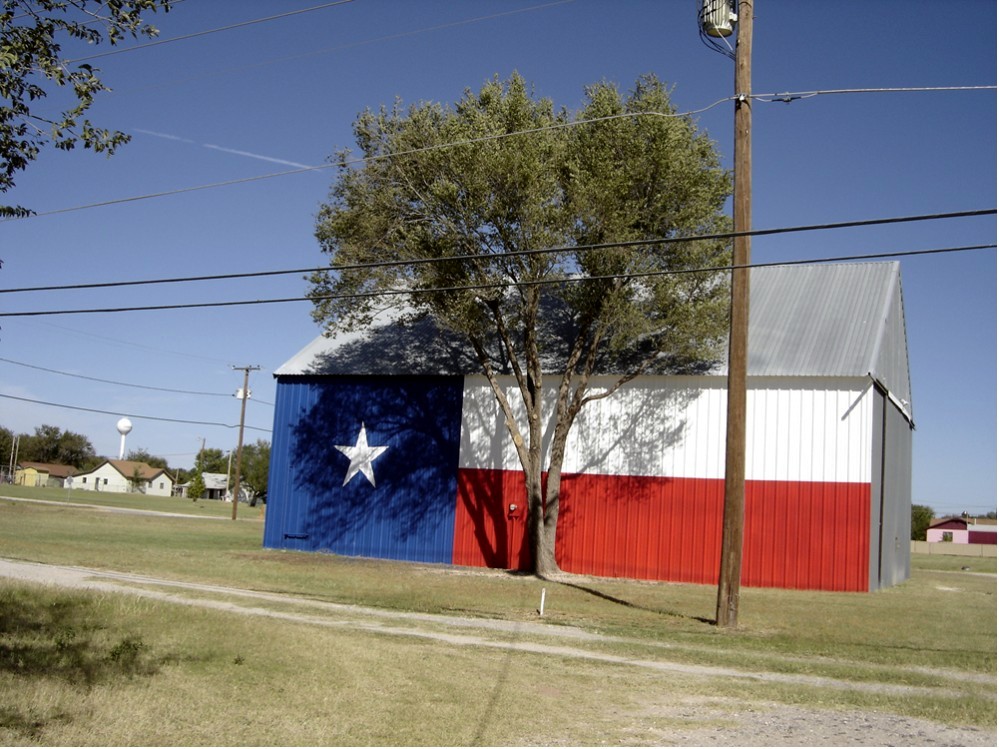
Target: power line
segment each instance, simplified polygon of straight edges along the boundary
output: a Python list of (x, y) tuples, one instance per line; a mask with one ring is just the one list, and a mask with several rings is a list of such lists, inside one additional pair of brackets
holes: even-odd
[(115, 89), (115, 93), (131, 92), (137, 90), (147, 91), (233, 73), (240, 72), (279, 63), (341, 51), (382, 42), (399, 40), (425, 33), (450, 29), (496, 19), (503, 17), (533, 12), (571, 3), (576, 0), (555, 0), (543, 4), (509, 10), (410, 30), (317, 49), (307, 52), (273, 58), (249, 65), (232, 66), (198, 75), (189, 76), (139, 88)]
[[(0, 357), (0, 362), (7, 363), (69, 377), (119, 386), (162, 392), (191, 395), (221, 397), (228, 398), (233, 397), (231, 393), (221, 393), (201, 391), (194, 391), (142, 385), (110, 380), (52, 369)], [(264, 405), (273, 406), (274, 404), (257, 399), (251, 401)]]
[(30, 317), (66, 314), (85, 314), (154, 311), (263, 305), (337, 299), (359, 299), (398, 296), (413, 294), (472, 291), (505, 288), (516, 286), (547, 285), (623, 278), (628, 279), (672, 275), (729, 271), (742, 268), (754, 268), (805, 265), (886, 258), (909, 257), (974, 251), (997, 248), (995, 244), (971, 246), (836, 256), (826, 258), (792, 261), (779, 261), (746, 265), (724, 265), (675, 270), (652, 271), (600, 276), (552, 278), (533, 281), (513, 282), (508, 281), (492, 283), (418, 289), (402, 289), (342, 294), (266, 299), (138, 306), (129, 307), (53, 310), (18, 312), (0, 312), (0, 317)]
[[(765, 236), (799, 232), (863, 227), (922, 221), (996, 215), (996, 209), (979, 210), (870, 219), (754, 230), (747, 232), (733, 232), (617, 242), (567, 246), (489, 254), (489, 260), (523, 256), (569, 252), (582, 252), (601, 249), (670, 244), (694, 241), (733, 239), (742, 236)], [(236, 273), (109, 282), (0, 289), (0, 294), (94, 289), (254, 278), (321, 272), (336, 272), (400, 266), (415, 266), (445, 262), (482, 260), (483, 255), (461, 255), (451, 257), (388, 261), (344, 265)]]
[[(704, 107), (679, 113), (645, 112), (632, 112), (587, 120), (559, 123), (549, 126), (508, 133), (504, 133), (375, 156), (348, 160), (343, 164), (352, 165), (378, 159), (399, 157), (524, 135), (617, 119), (646, 116), (673, 117), (685, 117), (705, 112), (721, 104), (735, 100), (734, 96), (720, 99)], [(128, 197), (6, 218), (0, 222), (22, 220), (157, 198), (222, 187), (226, 187), (280, 177), (334, 168), (339, 164), (322, 164), (260, 175)], [(836, 89), (805, 92), (798, 94), (776, 94), (752, 95), (765, 101), (784, 102), (826, 94), (905, 92), (923, 92), (995, 90), (994, 86), (919, 87), (868, 89)]]
[[(0, 357), (0, 361), (24, 367), (74, 378), (126, 387), (155, 391), (189, 395), (208, 396), (228, 398), (233, 397), (232, 393), (222, 393), (185, 390), (135, 384), (105, 379), (57, 370)], [(251, 402), (273, 407), (273, 403), (251, 398)]]
[(216, 364), (228, 364), (227, 360), (209, 357), (185, 351), (178, 351), (159, 346), (152, 346), (140, 343), (98, 334), (91, 331), (83, 330), (46, 321), (28, 322), (29, 325), (34, 324), (71, 333), (75, 336), (80, 336), (92, 338), (96, 340), (108, 342), (114, 345), (133, 348), (146, 351), (151, 351), (160, 354), (164, 353)]
[[(584, 120), (568, 121), (546, 126), (507, 133), (492, 134), (474, 138), (367, 157), (345, 160), (342, 165), (353, 165), (373, 161), (425, 153), (526, 135), (607, 121), (644, 116), (671, 118), (684, 117), (703, 112), (731, 100), (732, 97), (726, 97), (700, 109), (677, 113), (647, 112), (629, 112)], [(0, 223), (60, 214), (192, 192), (236, 185), (339, 167), (341, 163), (330, 163), (217, 182), (116, 199), (60, 209), (32, 213), (27, 215), (5, 218)]]
[[(34, 11), (30, 12), (25, 12), (13, 17), (11, 20), (14, 21), (29, 17), (37, 17)], [(81, 25), (87, 26), (102, 23), (101, 19), (95, 17), (87, 21), (80, 21)], [(187, 0), (171, 0), (171, 8), (186, 1)]]
[[(19, 401), (65, 409), (115, 416), (125, 416), (131, 419), (135, 419), (207, 426), (215, 426), (233, 429), (238, 428), (239, 424), (226, 424), (218, 422), (209, 422), (143, 415), (104, 410), (56, 403), (0, 393), (0, 397)], [(269, 433), (273, 430), (250, 426), (244, 428)]]
[[(365, 157), (344, 161), (345, 166), (379, 159), (392, 158), (497, 140), (524, 135), (624, 118), (648, 116), (669, 117), (686, 117), (707, 111), (721, 104), (735, 100), (733, 96), (723, 98), (701, 108), (676, 113), (648, 112), (631, 112), (593, 119), (559, 123), (549, 126), (493, 135), (369, 157)], [(280, 177), (335, 168), (340, 164), (322, 164), (260, 175), (128, 197), (6, 218), (1, 222), (22, 220), (157, 198), (222, 187), (226, 187)], [(952, 86), (867, 89), (836, 89), (805, 92), (798, 94), (777, 94), (753, 95), (767, 101), (778, 101), (789, 102), (793, 100), (828, 94), (906, 92), (925, 92), (995, 90), (997, 86)]]
[(822, 95), (856, 94), (871, 93), (899, 93), (965, 91), (996, 90), (996, 85), (977, 85), (973, 86), (906, 87), (860, 88), (837, 89), (763, 94), (747, 94), (748, 98), (769, 102), (791, 103), (792, 101), (811, 98)]
[(115, 49), (87, 56), (64, 61), (66, 65), (143, 49), (198, 37), (248, 26), (281, 19), (291, 16), (307, 13), (352, 2), (354, 0), (337, 0), (321, 5), (287, 12), (267, 17), (242, 22), (223, 27), (196, 32), (172, 38), (157, 40), (124, 48)]
[(0, 357), (0, 362), (3, 362), (50, 373), (112, 385), (148, 390), (190, 395), (221, 397), (232, 397), (231, 393), (221, 393), (198, 391), (193, 391), (134, 384), (99, 378), (57, 370)]

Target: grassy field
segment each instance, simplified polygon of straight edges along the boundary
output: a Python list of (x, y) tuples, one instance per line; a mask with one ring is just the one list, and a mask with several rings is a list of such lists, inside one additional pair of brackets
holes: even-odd
[[(178, 497), (162, 497), (140, 494), (123, 494), (106, 492), (49, 488), (25, 487), (13, 485), (1, 485), (0, 495), (11, 497), (41, 500), (70, 504), (87, 504), (101, 507), (149, 510), (174, 513), (194, 514), (206, 517), (231, 518), (232, 504), (216, 500), (199, 499), (195, 500)], [(263, 510), (260, 506), (251, 508), (242, 503), (237, 511), (237, 517), (244, 517), (250, 519), (260, 519)]]
[[(778, 675), (759, 682), (669, 672), (565, 655), (540, 655), (500, 647), (526, 636), (497, 633), (489, 647), (460, 647), (430, 639), (245, 616), (108, 593), (73, 593), (19, 584), (0, 584), (0, 744), (285, 744), (635, 744), (668, 734), (671, 718), (659, 708), (696, 697), (728, 708), (745, 700), (886, 711), (960, 725), (996, 727), (996, 560), (914, 556), (911, 581), (871, 595), (743, 588), (739, 629), (721, 632), (713, 625), (714, 587), (576, 577), (559, 583), (497, 572), (263, 550), (260, 511), (242, 506), (238, 522), (123, 514), (0, 500), (0, 557), (83, 566), (293, 595), (316, 602), (360, 604), (391, 612), (417, 612), (536, 624), (541, 590), (546, 589), (545, 622), (605, 635), (588, 649), (602, 656)], [(132, 496), (129, 507), (229, 517), (230, 505)], [(73, 501), (95, 503), (91, 494), (73, 493)], [(543, 643), (557, 646), (563, 638), (544, 636)]]

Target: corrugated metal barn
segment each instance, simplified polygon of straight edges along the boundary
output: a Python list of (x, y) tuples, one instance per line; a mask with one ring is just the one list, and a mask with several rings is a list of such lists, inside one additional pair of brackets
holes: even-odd
[[(489, 385), (470, 356), (426, 321), (405, 327), (375, 324), (368, 332), (329, 339), (320, 336), (279, 369), (264, 545), (268, 547), (417, 561), (522, 569), (528, 562), (523, 474)], [(753, 269), (751, 283), (744, 585), (847, 591), (875, 590), (907, 579), (909, 570), (912, 411), (900, 273), (897, 262)], [(727, 383), (723, 367), (698, 376), (651, 375), (637, 378), (612, 397), (587, 404), (573, 428), (563, 473), (556, 558), (564, 571), (586, 574), (714, 584), (717, 580), (721, 540)], [(511, 400), (519, 399), (513, 377), (509, 379)]]

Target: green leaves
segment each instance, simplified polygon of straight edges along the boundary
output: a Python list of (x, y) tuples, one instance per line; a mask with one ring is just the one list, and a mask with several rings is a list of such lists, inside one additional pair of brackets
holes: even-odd
[[(62, 56), (60, 38), (67, 37), (96, 45), (106, 41), (113, 46), (127, 37), (154, 36), (159, 32), (142, 20), (142, 12), (168, 11), (173, 0), (78, 0), (72, 3), (61, 0), (4, 0), (0, 21), (0, 97), (4, 98), (0, 111), (0, 192), (6, 192), (15, 185), (14, 177), (36, 158), (42, 148), (52, 145), (61, 150), (72, 150), (79, 142), (85, 148), (110, 155), (130, 138), (125, 133), (99, 128), (80, 118), (92, 104), (97, 93), (108, 90), (98, 75), (99, 70), (85, 63), (74, 66)], [(61, 112), (53, 113), (39, 106), (52, 88), (69, 88), (76, 103)], [(31, 212), (22, 207), (0, 206), (0, 216), (16, 217), (27, 216)]]
[(725, 332), (725, 279), (712, 270), (729, 262), (728, 244), (710, 240), (636, 248), (613, 243), (678, 237), (724, 231), (729, 223), (721, 212), (730, 191), (730, 175), (722, 169), (710, 139), (673, 109), (666, 86), (652, 76), (642, 77), (627, 96), (607, 82), (587, 87), (585, 104), (576, 115), (556, 110), (551, 100), (533, 97), (525, 80), (516, 73), (504, 82), (495, 76), (477, 92), (468, 89), (452, 108), (433, 103), (365, 110), (353, 125), (361, 160), (345, 150), (338, 155), (339, 169), (330, 197), (317, 218), (316, 235), (335, 270), (311, 276), (315, 318), (331, 331), (367, 325), (373, 299), (355, 295), (407, 291), (406, 303), (419, 312), (431, 314), (441, 325), (481, 341), (496, 327), (496, 306), (502, 299), (518, 350), (509, 354), (526, 359), (538, 353), (525, 350), (540, 340), (522, 326), (537, 318), (542, 298), (558, 298), (576, 325), (577, 362), (594, 362), (597, 350), (643, 349), (648, 355), (633, 362), (640, 369), (666, 357), (677, 363), (709, 355)]

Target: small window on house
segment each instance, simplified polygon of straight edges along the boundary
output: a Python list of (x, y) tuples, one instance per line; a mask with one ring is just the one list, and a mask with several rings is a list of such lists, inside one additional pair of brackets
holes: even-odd
[(103, 479), (103, 484), (106, 485), (108, 484), (108, 479), (106, 478)]
[(942, 537), (942, 542), (953, 542), (953, 532), (943, 532)]
[(83, 477), (82, 479), (82, 483), (86, 484), (87, 482), (87, 477)]
[(159, 484), (159, 489), (163, 489), (164, 488), (164, 484), (165, 483), (161, 482)]

